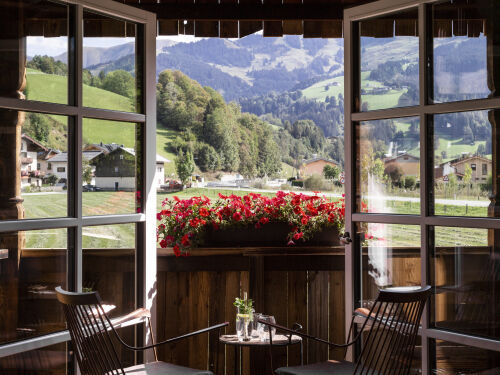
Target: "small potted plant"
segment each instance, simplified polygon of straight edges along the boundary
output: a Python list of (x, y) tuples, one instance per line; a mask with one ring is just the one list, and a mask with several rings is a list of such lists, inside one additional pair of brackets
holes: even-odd
[(250, 323), (253, 319), (253, 315), (254, 311), (253, 306), (253, 302), (251, 299), (247, 299), (247, 294), (245, 291), (243, 299), (236, 297), (234, 303), (233, 303), (237, 310), (236, 319), (236, 329), (239, 342), (240, 341), (249, 341), (251, 335), (249, 332), (249, 327)]

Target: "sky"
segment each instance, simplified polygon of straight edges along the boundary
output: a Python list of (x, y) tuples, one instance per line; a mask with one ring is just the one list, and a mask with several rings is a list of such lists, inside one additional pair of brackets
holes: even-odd
[[(31, 57), (37, 55), (57, 56), (67, 51), (67, 37), (55, 37), (51, 38), (39, 37), (27, 37), (27, 55)], [(84, 38), (83, 43), (84, 47), (102, 47), (107, 48), (122, 44), (133, 42), (135, 38)], [(189, 35), (181, 35), (177, 36), (161, 36), (156, 39), (159, 40), (171, 40), (186, 43), (195, 42), (204, 38), (199, 38)]]

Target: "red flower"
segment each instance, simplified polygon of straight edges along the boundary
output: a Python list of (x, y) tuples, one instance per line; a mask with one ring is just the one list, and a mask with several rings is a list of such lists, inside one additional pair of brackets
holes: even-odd
[(299, 233), (295, 233), (293, 236), (293, 239), (296, 240), (298, 240), (303, 237), (303, 233), (301, 232), (297, 232)]
[(206, 208), (202, 207), (201, 207), (199, 211), (200, 215), (200, 216), (205, 217), (209, 216), (210, 213), (209, 212)]
[(309, 220), (307, 216), (303, 216), (301, 219), (301, 224), (303, 225), (307, 225)]
[(241, 213), (237, 211), (237, 213), (236, 211), (233, 215), (233, 219), (236, 221), (240, 221), (242, 217)]
[(300, 215), (303, 213), (303, 212), (300, 206), (295, 206), (293, 210), (295, 214)]
[(269, 218), (265, 217), (262, 217), (259, 221), (260, 224), (264, 224), (263, 225), (268, 223), (269, 222)]
[(196, 228), (199, 224), (199, 219), (196, 218), (189, 220), (189, 224), (192, 228)]
[(189, 237), (187, 234), (183, 236), (181, 240), (182, 245), (187, 247), (188, 245), (189, 247), (190, 243)]
[(161, 248), (166, 248), (168, 245), (167, 241), (164, 239), (160, 241), (160, 244)]
[(173, 249), (175, 256), (179, 257), (181, 254), (179, 246), (177, 244), (175, 245), (174, 245)]
[(161, 213), (157, 213), (157, 219), (159, 222), (162, 218), (162, 217)]

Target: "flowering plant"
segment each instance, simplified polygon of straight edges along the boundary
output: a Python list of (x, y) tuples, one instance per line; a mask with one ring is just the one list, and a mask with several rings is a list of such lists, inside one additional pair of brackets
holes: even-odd
[(284, 222), (289, 224), (290, 230), (287, 237), (288, 245), (294, 245), (296, 241), (305, 241), (326, 227), (335, 227), (340, 230), (344, 224), (345, 208), (343, 199), (333, 202), (315, 192), (314, 195), (297, 194), (293, 192), (287, 193), (280, 191), (274, 196), (269, 197), (254, 193), (243, 196), (232, 195), (228, 196), (219, 194), (219, 199), (212, 201), (205, 196), (182, 199), (175, 197), (171, 200), (165, 199), (162, 203), (162, 210), (156, 215), (159, 222), (157, 229), (157, 239), (162, 248), (172, 247), (176, 256), (187, 255), (187, 250), (196, 247), (202, 243), (204, 233), (210, 226), (215, 230), (232, 227), (242, 227), (253, 226), (258, 229), (271, 222)]

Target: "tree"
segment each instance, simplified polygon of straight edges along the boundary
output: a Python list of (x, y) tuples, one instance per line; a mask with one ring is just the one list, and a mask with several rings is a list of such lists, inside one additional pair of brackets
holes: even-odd
[(82, 179), (86, 184), (90, 184), (92, 181), (92, 170), (88, 160), (84, 157), (83, 159), (82, 157)]
[(175, 160), (175, 165), (177, 174), (183, 185), (186, 185), (194, 171), (195, 165), (194, 160), (192, 155), (189, 151), (185, 153), (181, 150)]
[(110, 91), (129, 98), (133, 98), (135, 91), (135, 80), (132, 75), (128, 72), (124, 70), (116, 70), (108, 73), (102, 81), (102, 88), (105, 90)]
[(416, 184), (416, 178), (413, 176), (406, 176), (404, 179), (404, 188), (409, 190), (413, 190), (415, 188)]
[(339, 177), (340, 173), (340, 169), (336, 166), (332, 166), (327, 164), (327, 165), (324, 166), (323, 171), (323, 176), (324, 174), (325, 179), (334, 181), (335, 180)]
[(483, 156), (486, 154), (486, 149), (485, 145), (481, 143), (481, 144), (478, 145), (477, 152), (478, 155)]
[(384, 173), (389, 176), (393, 185), (400, 185), (402, 176), (403, 176), (403, 172), (401, 168), (397, 165), (393, 164), (389, 164), (385, 169)]
[(464, 175), (463, 180), (466, 185), (470, 184), (472, 175), (472, 169), (469, 164), (466, 164), (464, 171)]

